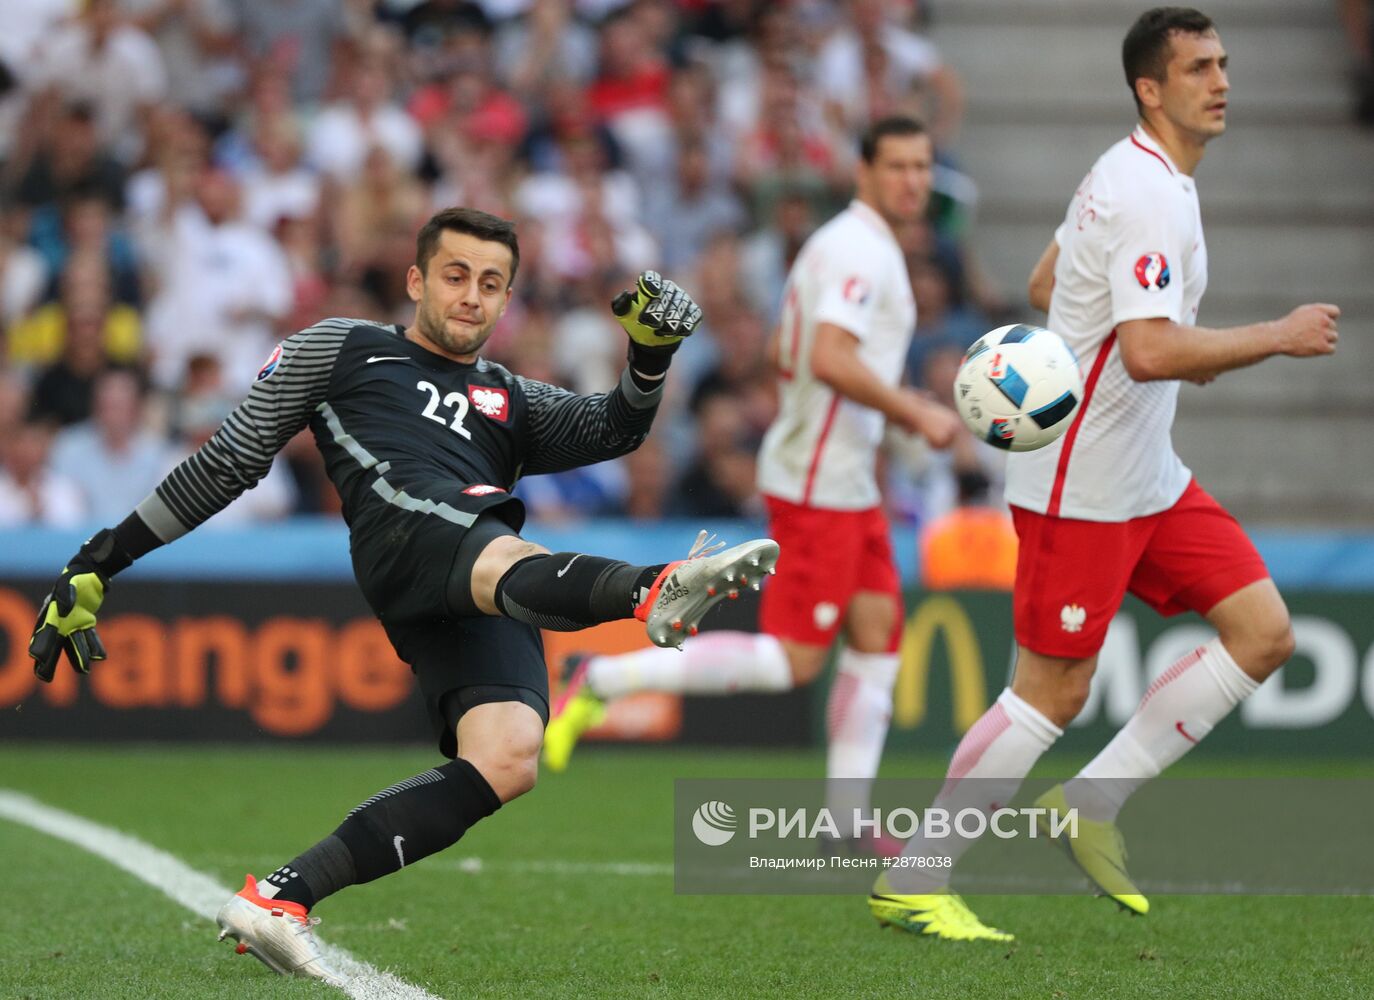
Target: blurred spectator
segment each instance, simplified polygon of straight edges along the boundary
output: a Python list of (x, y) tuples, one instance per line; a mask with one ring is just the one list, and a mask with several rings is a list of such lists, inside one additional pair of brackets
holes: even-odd
[(14, 434), (19, 426), (26, 421), (31, 407), (30, 394), (27, 383), (16, 373), (0, 366), (0, 441), (4, 441)]
[[(135, 244), (119, 223), (120, 217), (113, 213), (110, 205), (95, 190), (77, 189), (70, 193), (60, 205), (46, 205), (32, 214), (30, 242), (44, 258), (50, 274), (60, 275), (66, 270), (69, 260), (79, 257), (97, 258), (104, 262), (110, 296), (117, 301), (137, 306), (143, 299)], [(55, 282), (51, 297), (55, 297), (58, 288)]]
[(343, 0), (233, 0), (234, 12), (240, 27), (241, 42), (251, 60), (269, 64), (287, 76), (293, 101), (309, 105), (315, 104), (322, 99), (331, 76), (331, 62), (336, 42), (340, 39), (345, 25)]
[(282, 331), (289, 333), (311, 326), (325, 315), (326, 300), (329, 293), (329, 281), (325, 270), (321, 220), (317, 214), (303, 217), (281, 217), (273, 233), (287, 261), (292, 289), (292, 305), (282, 324)]
[(949, 349), (960, 353), (988, 329), (987, 318), (976, 310), (958, 304), (955, 289), (948, 270), (939, 260), (929, 257), (920, 256), (908, 260), (909, 275), (917, 307), (917, 328), (908, 352), (908, 370), (917, 375), (924, 370), (926, 356), (933, 351)]
[[(31, 527), (35, 526), (69, 528), (79, 525), (87, 518), (80, 491), (75, 482), (49, 468), (47, 462), (52, 433), (45, 425), (30, 422), (20, 424), (0, 440), (0, 528)], [(126, 507), (119, 516), (129, 513)]]
[(756, 484), (755, 444), (745, 440), (741, 433), (742, 415), (738, 402), (726, 393), (714, 392), (702, 396), (695, 402), (699, 434), (697, 457), (679, 480), (668, 504), (668, 513), (673, 516), (715, 518), (757, 516), (761, 510)]
[(31, 312), (41, 299), (48, 285), (48, 271), (42, 256), (13, 235), (13, 217), (0, 215), (0, 329), (8, 329)]
[(621, 274), (613, 269), (577, 283), (574, 287), (574, 300), (568, 308), (561, 309), (553, 323), (550, 344), (555, 371), (553, 380), (582, 393), (609, 391), (619, 377), (624, 361), (623, 333), (606, 306), (622, 287)]
[(661, 112), (666, 106), (670, 68), (663, 54), (642, 35), (643, 17), (632, 4), (610, 13), (599, 28), (598, 72), (586, 91), (588, 107), (598, 120), (614, 125), (617, 119), (641, 111)]
[(138, 311), (127, 303), (113, 301), (109, 267), (105, 258), (97, 251), (88, 250), (71, 256), (60, 278), (58, 300), (43, 306), (10, 328), (8, 335), (8, 354), (11, 361), (20, 365), (37, 366), (55, 363), (66, 352), (70, 329), (75, 323), (87, 332), (92, 328), (99, 331), (103, 356), (110, 362), (131, 364), (139, 360), (142, 348), (142, 324)]
[(700, 146), (691, 145), (680, 150), (674, 175), (649, 190), (645, 215), (659, 244), (661, 266), (671, 272), (679, 272), (699, 257), (712, 237), (719, 232), (736, 232), (743, 228), (746, 218), (743, 206), (722, 178), (712, 178), (707, 151)]
[(246, 391), (279, 333), (278, 324), (291, 308), (293, 292), (289, 264), (273, 238), (239, 220), (239, 190), (233, 179), (223, 171), (205, 170), (195, 179), (193, 202), (167, 206), (156, 269), (160, 289), (148, 309), (147, 338), (155, 384), (170, 389), (179, 384), (191, 355), (203, 353), (218, 357), (231, 392)]
[(623, 516), (638, 520), (655, 520), (664, 516), (672, 478), (668, 461), (659, 437), (652, 434), (641, 446), (621, 460), (626, 474), (625, 492), (620, 512)]
[(1018, 543), (1012, 520), (1005, 511), (989, 506), (990, 483), (986, 475), (975, 468), (958, 473), (958, 500), (955, 508), (927, 525), (921, 533), (921, 585), (928, 590), (970, 589), (1011, 590), (1015, 580)]
[(100, 375), (112, 367), (105, 345), (107, 314), (86, 304), (80, 304), (66, 313), (62, 355), (55, 363), (42, 370), (33, 385), (32, 417), (65, 426), (87, 420), (91, 415), (95, 383)]
[[(814, 74), (824, 97), (847, 130), (857, 130), (868, 121), (892, 113), (910, 113), (929, 122), (937, 146), (945, 146), (954, 140), (963, 112), (963, 87), (957, 75), (943, 60), (932, 42), (901, 24), (892, 16), (893, 5), (887, 0), (847, 0), (847, 21), (831, 34), (819, 53)], [(933, 110), (925, 106), (927, 94), (935, 99)]]
[(532, 0), (524, 17), (507, 19), (497, 30), (493, 47), (497, 74), (518, 95), (526, 99), (537, 99), (556, 87), (584, 87), (595, 76), (597, 65), (597, 38), (595, 33), (573, 16), (572, 5), (566, 0)]
[(781, 310), (783, 292), (787, 275), (802, 245), (816, 227), (810, 201), (804, 194), (783, 191), (777, 198), (770, 223), (758, 229), (744, 241), (740, 256), (740, 265), (743, 271), (742, 287), (752, 307), (763, 316), (770, 325), (777, 323)]
[(410, 173), (419, 165), (423, 151), (423, 137), (419, 124), (391, 97), (392, 83), (387, 66), (381, 58), (371, 57), (352, 67), (346, 77), (349, 89), (348, 96), (325, 107), (311, 125), (307, 137), (307, 161), (317, 169), (340, 182), (351, 182), (361, 174), (369, 154), (376, 147), (383, 149), (403, 172)]
[(801, 87), (794, 70), (787, 63), (766, 66), (763, 72), (759, 119), (752, 129), (742, 137), (736, 161), (736, 180), (747, 193), (754, 218), (771, 218), (774, 201), (784, 193), (804, 192), (810, 198), (817, 217), (825, 217), (849, 190), (849, 174), (841, 157), (837, 156), (827, 132), (811, 122), (804, 106)]
[(321, 185), (318, 176), (303, 165), (301, 136), (294, 118), (285, 112), (255, 117), (253, 124), (253, 151), (256, 157), (239, 172), (243, 193), (243, 219), (267, 232), (272, 232), (282, 218), (303, 219), (314, 215), (320, 203)]
[(402, 172), (383, 148), (373, 147), (368, 153), (359, 176), (345, 188), (342, 198), (331, 213), (336, 219), (340, 270), (346, 276), (357, 277), (370, 269), (389, 266), (390, 261), (386, 254), (387, 245), (397, 231), (407, 234), (411, 244), (407, 256), (414, 256), (414, 234), (431, 212), (422, 186), (415, 178)]
[(37, 84), (56, 94), (59, 100), (86, 102), (94, 109), (97, 130), (104, 148), (125, 164), (135, 163), (143, 148), (140, 120), (151, 106), (167, 94), (166, 70), (157, 46), (147, 33), (121, 20), (115, 0), (87, 0), (80, 17), (56, 30), (42, 45)]
[(237, 58), (236, 21), (230, 0), (119, 0), (119, 7), (132, 24), (149, 34), (160, 51), (166, 71), (169, 91), (181, 106), (199, 115), (218, 117), (224, 113), (226, 101), (243, 83), (243, 72)]
[(51, 466), (54, 472), (76, 483), (82, 494), (85, 513), (90, 519), (115, 524), (143, 500), (168, 471), (168, 448), (146, 428), (143, 392), (136, 375), (128, 371), (110, 370), (96, 377), (90, 420), (59, 432), (52, 447)]
[(459, 137), (477, 148), (491, 142), (511, 149), (522, 141), (528, 128), (528, 116), (519, 101), (494, 85), (487, 60), (478, 56), (469, 56), (447, 66), (439, 80), (415, 92), (408, 106), (409, 113), (431, 135), (431, 148), (438, 137), (446, 133)]
[(94, 106), (86, 102), (69, 102), (64, 105), (45, 136), (41, 146), (30, 162), (15, 191), (15, 198), (22, 204), (33, 207), (56, 205), (78, 192), (103, 198), (111, 209), (121, 210), (124, 202), (125, 167), (110, 154), (97, 131)]

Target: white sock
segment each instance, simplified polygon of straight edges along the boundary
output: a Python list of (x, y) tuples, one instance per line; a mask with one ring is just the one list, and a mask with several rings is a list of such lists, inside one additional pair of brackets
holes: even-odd
[(588, 684), (592, 692), (605, 700), (640, 691), (652, 691), (691, 694), (727, 694), (739, 691), (774, 692), (789, 690), (792, 686), (790, 664), (781, 643), (770, 635), (735, 632), (710, 632), (687, 640), (681, 650), (653, 647), (622, 655), (593, 658), (588, 666)]
[(1123, 804), (1138, 788), (1183, 756), (1259, 684), (1239, 667), (1217, 637), (1178, 660), (1150, 685), (1133, 716), (1105, 748), (1065, 786), (1066, 799), (1088, 819), (1114, 822)]
[(877, 773), (892, 711), (892, 693), (900, 663), (898, 653), (861, 653), (845, 648), (840, 653), (836, 675), (829, 694), (827, 709), (828, 752), (827, 761), (827, 806), (842, 835), (852, 836), (854, 810), (865, 810), (869, 807), (871, 784)]
[[(973, 807), (987, 812), (1009, 803), (1038, 758), (1062, 735), (1063, 730), (1007, 688), (963, 737), (953, 756), (944, 785), (933, 806), (949, 810), (951, 822), (956, 811)], [(948, 884), (952, 867), (975, 840), (954, 835), (929, 839), (921, 828), (902, 851), (905, 857), (950, 857), (949, 866), (920, 868), (913, 866), (890, 869), (887, 882), (893, 891), (906, 894), (935, 892)]]

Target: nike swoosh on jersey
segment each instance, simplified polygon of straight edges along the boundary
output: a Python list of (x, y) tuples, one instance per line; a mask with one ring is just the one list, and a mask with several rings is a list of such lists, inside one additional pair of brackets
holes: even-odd
[(405, 866), (405, 860), (402, 848), (402, 844), (405, 839), (401, 834), (394, 837), (393, 842), (401, 868)]
[(397, 360), (412, 360), (405, 356), (371, 356), (365, 361), (368, 364), (384, 361)]
[(571, 567), (576, 560), (582, 553), (573, 556), (573, 557), (565, 567), (556, 574), (557, 578), (562, 578)]

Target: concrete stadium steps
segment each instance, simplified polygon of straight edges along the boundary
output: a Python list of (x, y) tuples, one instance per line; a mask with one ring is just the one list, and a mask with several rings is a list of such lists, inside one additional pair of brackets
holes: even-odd
[[(1374, 223), (1374, 134), (1350, 132), (1348, 125), (1295, 125), (1282, 128), (1254, 127), (1236, 114), (1225, 137), (1211, 145), (1196, 176), (1207, 227), (1223, 222), (1256, 220), (1302, 224)], [(957, 146), (961, 164), (979, 184), (981, 213), (986, 218), (1058, 222), (1077, 185), (1100, 153), (1128, 133), (1133, 122), (1118, 109), (1115, 120), (1104, 123), (1001, 124), (994, 127), (970, 127)], [(1038, 155), (1043, 161), (1033, 166), (1027, 162)]]
[[(1232, 94), (1228, 134), (1211, 147), (1197, 176), (1210, 252), (1210, 288), (1199, 320), (1219, 327), (1276, 318), (1303, 301), (1335, 301), (1344, 308), (1341, 349), (1335, 359), (1272, 361), (1225, 376), (1209, 386), (1183, 388), (1175, 444), (1206, 485), (1239, 515), (1250, 520), (1345, 526), (1374, 524), (1374, 496), (1360, 487), (1374, 461), (1374, 435), (1360, 433), (1374, 418), (1374, 285), (1369, 276), (1374, 248), (1374, 137), (1355, 129), (1349, 119), (1347, 46), (1330, 0), (1214, 0), (1202, 6), (1218, 23), (1231, 59)], [(1023, 295), (1027, 273), (1062, 218), (1073, 189), (1096, 157), (1135, 123), (1118, 56), (1123, 32), (1144, 6), (1137, 0), (947, 0), (936, 5), (932, 37), (966, 82), (968, 111), (956, 154), (980, 188), (980, 207), (970, 242), (989, 275), (1014, 299)]]
[(1339, 420), (1317, 415), (1269, 417), (1261, 408), (1221, 415), (1198, 413), (1190, 397), (1204, 390), (1186, 389), (1172, 437), (1177, 451), (1202, 484), (1245, 522), (1263, 522), (1333, 528), (1374, 523), (1374, 493), (1366, 488), (1369, 468), (1374, 467), (1374, 436), (1364, 432), (1369, 418)]
[[(970, 124), (978, 123), (980, 114), (1004, 123), (1013, 114), (1031, 121), (1113, 121), (1131, 101), (1120, 65), (1120, 43), (1133, 15), (1122, 18), (1096, 19), (1076, 27), (1037, 23), (1001, 27), (944, 20), (933, 34), (944, 55), (968, 81)], [(1232, 84), (1230, 111), (1237, 120), (1284, 122), (1322, 121), (1339, 124), (1347, 110), (1345, 43), (1333, 19), (1330, 26), (1262, 27), (1223, 27)]]

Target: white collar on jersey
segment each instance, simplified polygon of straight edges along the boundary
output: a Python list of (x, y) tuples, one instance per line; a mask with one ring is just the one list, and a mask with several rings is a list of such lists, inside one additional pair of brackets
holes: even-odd
[(860, 218), (878, 230), (880, 234), (885, 236), (899, 246), (896, 234), (884, 218), (873, 208), (856, 198), (848, 204), (848, 209)]
[(1130, 137), (1131, 142), (1146, 153), (1158, 158), (1174, 177), (1187, 177), (1178, 168), (1161, 145), (1154, 140), (1142, 126), (1137, 125)]

